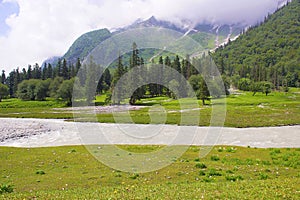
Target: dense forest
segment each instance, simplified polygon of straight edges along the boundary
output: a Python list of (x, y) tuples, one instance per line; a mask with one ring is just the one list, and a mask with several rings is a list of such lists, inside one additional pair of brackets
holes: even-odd
[(212, 55), (219, 68), (222, 73), (231, 78), (233, 84), (243, 90), (250, 90), (251, 82), (269, 81), (276, 89), (280, 89), (281, 86), (286, 87), (299, 87), (300, 81), (300, 0), (294, 0), (273, 14), (266, 17), (264, 22), (245, 31), (235, 40), (217, 49)]
[[(184, 83), (174, 75), (164, 73), (164, 66), (168, 66), (180, 73), (190, 84), (199, 99), (205, 104), (205, 100), (214, 97), (219, 97), (227, 93), (230, 86), (234, 86), (241, 90), (253, 91), (253, 95), (258, 92), (262, 92), (267, 95), (274, 89), (278, 90), (282, 89), (286, 90), (290, 87), (300, 87), (300, 50), (299, 46), (300, 40), (300, 0), (294, 0), (273, 14), (266, 17), (263, 23), (244, 31), (235, 41), (230, 41), (225, 45), (218, 48), (208, 56), (204, 54), (198, 58), (192, 58), (188, 55), (184, 58), (174, 55), (163, 54), (159, 59), (151, 60), (152, 64), (159, 64), (161, 68), (153, 67), (137, 68), (146, 64), (141, 54), (142, 50), (137, 49), (137, 44), (133, 43), (131, 54), (120, 56), (108, 70), (98, 66), (92, 60), (86, 64), (82, 64), (80, 59), (72, 58), (72, 62), (65, 58), (59, 59), (56, 64), (46, 63), (41, 66), (37, 64), (22, 69), (18, 68), (8, 73), (8, 77), (3, 70), (0, 79), (0, 100), (5, 97), (15, 97), (24, 100), (44, 100), (48, 97), (66, 101), (69, 106), (72, 101), (72, 94), (75, 82), (80, 93), (87, 95), (87, 101), (91, 103), (95, 99), (95, 95), (104, 93), (108, 94), (107, 103), (119, 104), (124, 99), (129, 99), (129, 104), (134, 104), (141, 98), (165, 95), (174, 98), (187, 97), (189, 92)], [(138, 88), (130, 93), (130, 88), (144, 79), (147, 74), (157, 76), (158, 84), (148, 84)], [(122, 76), (132, 69), (140, 70), (123, 83), (122, 88), (118, 88), (117, 83)], [(225, 88), (219, 86), (220, 80), (215, 79), (218, 73), (209, 68), (212, 64), (212, 58), (215, 62), (222, 76)], [(100, 34), (98, 40), (108, 37), (109, 34)], [(116, 98), (110, 99), (115, 91), (120, 91)], [(97, 80), (95, 74), (102, 74), (101, 78)], [(79, 44), (75, 43), (71, 49), (76, 49)], [(126, 96), (128, 92), (132, 96)], [(174, 89), (178, 91), (175, 95)], [(169, 88), (173, 88), (172, 92)]]

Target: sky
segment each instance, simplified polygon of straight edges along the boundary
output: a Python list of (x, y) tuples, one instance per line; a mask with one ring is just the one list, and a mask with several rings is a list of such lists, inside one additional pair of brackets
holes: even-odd
[(182, 26), (187, 24), (192, 27), (194, 25), (201, 22), (208, 22), (216, 24), (231, 24), (236, 23), (255, 24), (263, 19), (269, 13), (274, 12), (277, 8), (279, 3), (286, 0), (175, 0), (81, 0), (0, 0), (0, 69), (9, 72), (13, 69), (26, 67), (30, 64), (41, 63), (48, 58), (54, 56), (62, 56), (79, 36), (86, 32), (97, 29), (104, 28), (112, 29), (126, 26), (139, 19), (146, 19), (152, 16), (164, 20), (168, 20)]

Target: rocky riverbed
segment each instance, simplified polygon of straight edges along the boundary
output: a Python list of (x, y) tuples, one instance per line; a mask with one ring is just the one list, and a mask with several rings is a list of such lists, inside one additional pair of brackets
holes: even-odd
[(255, 128), (233, 128), (211, 127), (200, 127), (168, 125), (147, 125), (125, 124), (111, 124), (89, 123), (83, 123), (67, 122), (63, 120), (53, 119), (29, 119), (7, 118), (0, 118), (0, 146), (29, 147), (63, 146), (68, 145), (103, 144), (135, 144), (139, 145), (152, 144), (156, 144), (175, 145), (179, 144), (188, 145), (224, 145), (247, 146), (263, 148), (271, 148), (292, 147), (300, 148), (300, 126), (267, 127)]

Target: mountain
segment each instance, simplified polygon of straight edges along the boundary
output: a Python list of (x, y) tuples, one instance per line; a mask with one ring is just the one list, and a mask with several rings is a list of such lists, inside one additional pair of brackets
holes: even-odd
[[(190, 28), (188, 25), (184, 26), (180, 26), (170, 22), (162, 20), (158, 20), (153, 16), (146, 20), (138, 20), (132, 24), (126, 27), (117, 29), (112, 33), (107, 29), (102, 29), (89, 32), (82, 35), (74, 42), (65, 55), (61, 56), (66, 60), (71, 63), (75, 63), (78, 57), (82, 60), (98, 45), (103, 41), (118, 33), (132, 29), (141, 28), (154, 27), (170, 29), (179, 32), (183, 34), (188, 35), (201, 44), (204, 49), (213, 49), (221, 44), (225, 43), (230, 39), (234, 38), (246, 27), (239, 25), (227, 25), (205, 24), (198, 24), (197, 26)], [(49, 59), (44, 62), (50, 63), (55, 66), (58, 60), (57, 58), (55, 59)]]
[(291, 86), (295, 86), (299, 85), (300, 69), (300, 39), (299, 35), (300, 31), (300, 0), (293, 0), (285, 6), (278, 10), (273, 14), (267, 17), (264, 22), (254, 27), (250, 28), (236, 39), (223, 47), (219, 48), (212, 54), (217, 65), (224, 70), (227, 75), (232, 76), (236, 75), (245, 78), (249, 78), (255, 81), (267, 80), (273, 83), (277, 86), (287, 85)]
[(99, 29), (101, 30), (97, 30), (86, 33), (79, 37), (72, 45), (67, 52), (63, 57), (64, 58), (69, 62), (74, 64), (77, 60), (77, 58), (84, 59), (98, 44), (112, 36), (112, 33), (107, 29)]
[(132, 24), (123, 28), (118, 29), (118, 32), (126, 31), (126, 30), (139, 28), (156, 27), (160, 27), (164, 28), (169, 29), (183, 33), (185, 33), (187, 30), (170, 22), (162, 20), (158, 20), (153, 16), (148, 19), (143, 21), (144, 20), (138, 20)]

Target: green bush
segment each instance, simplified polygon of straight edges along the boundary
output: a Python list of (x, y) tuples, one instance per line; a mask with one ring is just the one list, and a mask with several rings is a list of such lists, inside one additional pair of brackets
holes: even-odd
[(199, 176), (205, 176), (207, 174), (203, 171), (199, 171)]
[(133, 175), (129, 177), (132, 179), (137, 179), (139, 176), (139, 174), (133, 174)]
[(4, 184), (5, 185), (1, 185), (0, 188), (0, 194), (7, 193), (12, 193), (14, 189), (12, 185), (8, 185)]
[(208, 167), (203, 163), (198, 163), (194, 166), (197, 168), (204, 169)]
[(218, 156), (214, 155), (212, 157), (211, 155), (211, 160), (214, 161), (219, 161), (220, 159)]
[(38, 170), (37, 169), (36, 174), (41, 175), (47, 174), (42, 170)]
[(239, 175), (236, 176), (232, 175), (233, 176), (228, 176), (224, 177), (226, 178), (226, 180), (233, 182), (240, 180), (243, 180), (243, 177)]
[(263, 173), (260, 173), (259, 176), (259, 180), (264, 180), (268, 179), (268, 175)]
[(222, 174), (215, 169), (213, 168), (209, 170), (207, 174), (209, 176), (222, 176)]

